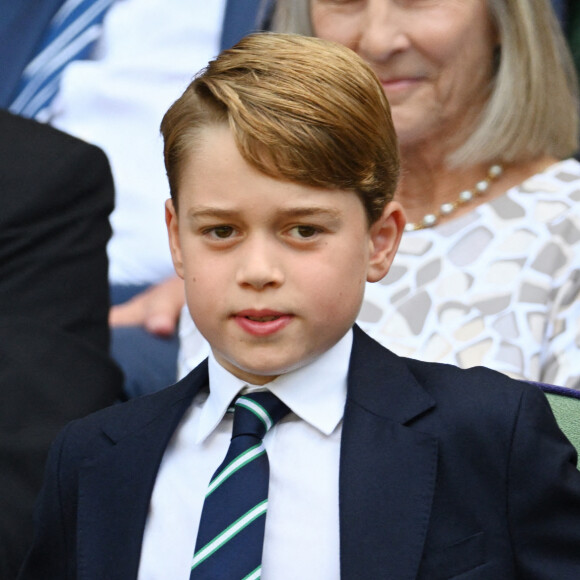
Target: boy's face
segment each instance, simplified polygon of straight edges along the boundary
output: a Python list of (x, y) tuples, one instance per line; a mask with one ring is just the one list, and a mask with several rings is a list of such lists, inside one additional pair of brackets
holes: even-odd
[(385, 275), (395, 254), (404, 220), (400, 206), (394, 202), (388, 205), (381, 219), (369, 228), (363, 206), (356, 194), (344, 191), (320, 189), (271, 178), (253, 168), (242, 157), (227, 126), (218, 126), (204, 130), (202, 141), (184, 167), (179, 186), (179, 215), (175, 213), (171, 200), (167, 201), (166, 218), (174, 264), (178, 274), (184, 279), (188, 306), (197, 327), (208, 341), (218, 362), (240, 379), (256, 384), (265, 384), (277, 376), (304, 365), (333, 346), (352, 326), (360, 308), (366, 281), (377, 281)]

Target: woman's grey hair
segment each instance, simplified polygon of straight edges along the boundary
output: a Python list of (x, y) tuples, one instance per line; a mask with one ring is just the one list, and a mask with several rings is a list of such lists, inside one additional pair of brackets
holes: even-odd
[[(469, 137), (449, 158), (450, 165), (468, 165), (495, 161), (516, 162), (547, 155), (560, 159), (571, 156), (578, 148), (579, 117), (578, 112), (578, 82), (571, 55), (549, 0), (487, 0), (489, 10), (497, 29), (501, 45), (490, 97)], [(310, 35), (314, 34), (310, 17), (310, 0), (278, 0), (272, 21), (273, 30)]]

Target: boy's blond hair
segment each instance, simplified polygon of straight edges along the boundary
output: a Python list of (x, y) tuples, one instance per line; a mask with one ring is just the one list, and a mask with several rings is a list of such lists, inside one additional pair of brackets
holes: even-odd
[(231, 49), (224, 51), (199, 74), (164, 116), (161, 126), (164, 142), (165, 163), (173, 201), (177, 209), (179, 184), (184, 164), (200, 142), (200, 133), (208, 127), (225, 123), (230, 127), (240, 153), (249, 164), (269, 176), (310, 186), (353, 191), (361, 198), (370, 224), (378, 219), (386, 203), (392, 199), (397, 182), (399, 168), (398, 147), (389, 107), (382, 88), (372, 70), (352, 51), (336, 43), (289, 34), (262, 33), (248, 36)]

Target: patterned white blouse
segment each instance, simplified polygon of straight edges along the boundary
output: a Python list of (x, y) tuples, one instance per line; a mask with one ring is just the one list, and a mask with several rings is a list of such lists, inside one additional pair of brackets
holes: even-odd
[(381, 282), (368, 285), (358, 323), (365, 331), (397, 354), (427, 361), (445, 362), (464, 367), (483, 365), (516, 377), (580, 388), (580, 163), (570, 159), (555, 164), (488, 203), (482, 205), (465, 215), (433, 228), (405, 233), (398, 253), (390, 272)]
[[(380, 283), (368, 284), (358, 323), (366, 332), (395, 353), (427, 361), (451, 363), (461, 367), (483, 365), (515, 377), (572, 387), (580, 389), (580, 162), (570, 159), (556, 164), (465, 215), (433, 228), (405, 233), (390, 273)], [(184, 308), (180, 329), (179, 377), (184, 376), (208, 355), (208, 347)]]

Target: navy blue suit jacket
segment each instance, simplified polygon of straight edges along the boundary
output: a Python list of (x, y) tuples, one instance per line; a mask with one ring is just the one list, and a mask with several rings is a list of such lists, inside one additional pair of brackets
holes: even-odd
[(41, 40), (51, 20), (65, 0), (0, 0), (0, 37), (2, 41), (0, 45), (0, 108), (8, 108), (16, 94), (17, 89), (23, 70), (34, 56)]
[[(452, 366), (424, 363), (397, 357), (355, 328), (343, 425), (340, 467), (340, 506), (341, 578), (351, 580), (462, 579), (577, 580), (580, 576), (580, 472), (576, 468), (576, 453), (557, 427), (548, 404), (540, 390), (483, 368), (462, 371)], [(171, 436), (197, 392), (208, 383), (206, 362), (180, 382), (162, 392), (110, 408), (70, 425), (56, 440), (48, 465), (46, 484), (39, 504), (37, 535), (21, 579), (129, 580), (136, 578), (146, 517), (158, 467)]]
[(227, 0), (220, 42), (220, 50), (229, 48), (238, 42), (245, 35), (262, 29), (264, 23), (260, 21), (269, 11), (263, 0)]

